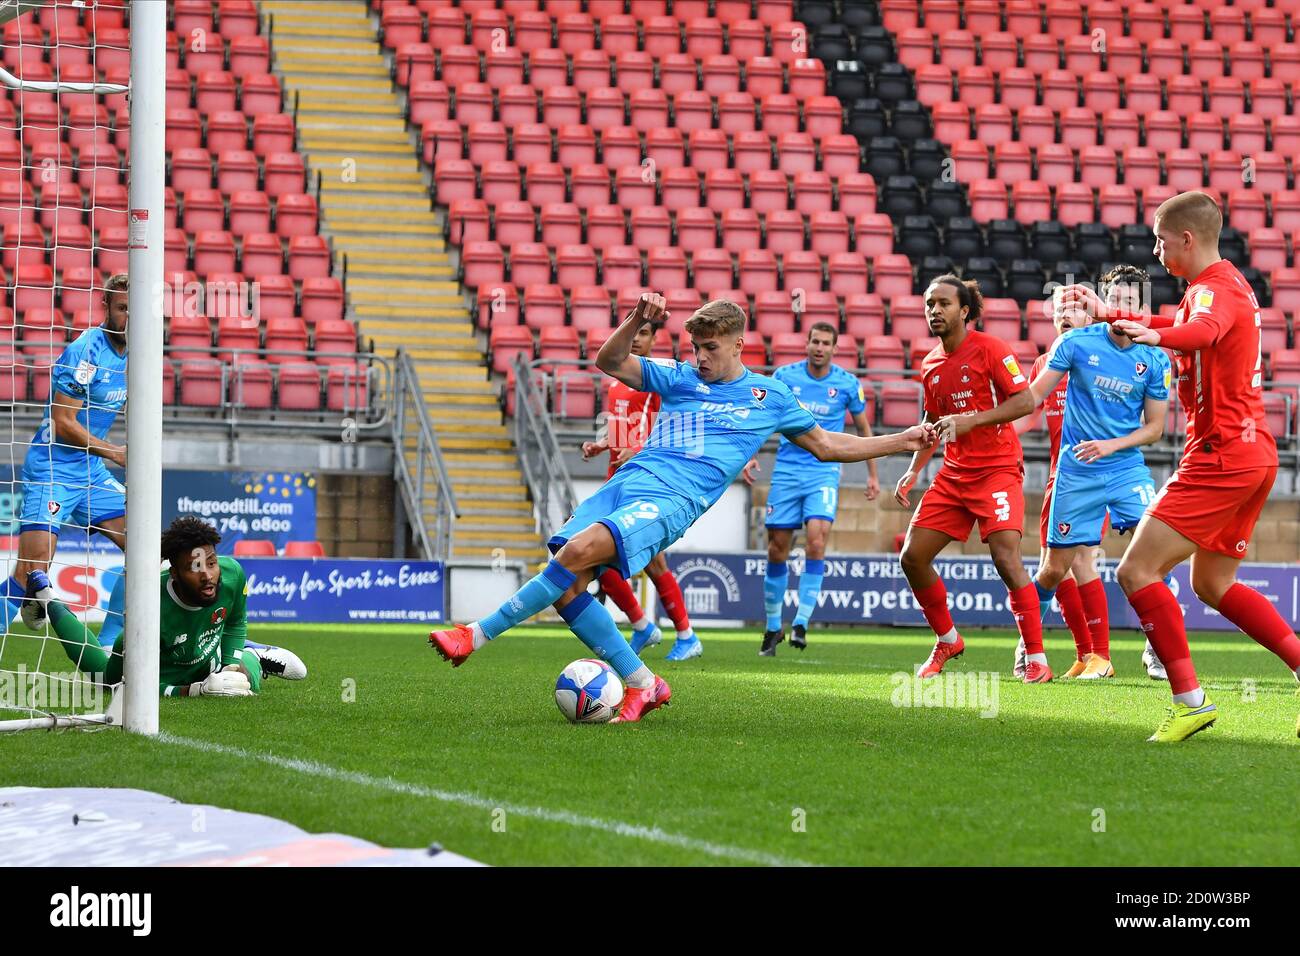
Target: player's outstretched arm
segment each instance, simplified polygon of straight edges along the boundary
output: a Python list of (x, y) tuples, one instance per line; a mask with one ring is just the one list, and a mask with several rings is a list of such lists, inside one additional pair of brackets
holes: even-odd
[(1216, 343), (1226, 331), (1230, 324), (1213, 317), (1203, 315), (1192, 319), (1181, 325), (1163, 328), (1144, 326), (1134, 321), (1124, 320), (1112, 322), (1112, 327), (1121, 334), (1127, 336), (1136, 343), (1162, 347), (1182, 352), (1191, 352), (1207, 348)]
[(1034, 408), (1040, 406), (1051, 393), (1055, 390), (1065, 373), (1049, 367), (1043, 369), (1040, 373), (1031, 383), (1029, 391), (1032, 395)]
[(933, 444), (936, 438), (933, 428), (927, 424), (921, 424), (897, 433), (879, 436), (863, 437), (840, 432), (829, 432), (817, 426), (790, 439), (797, 445), (811, 453), (821, 461), (846, 463), (862, 461), (908, 451), (915, 451)]
[(77, 419), (77, 414), (85, 403), (54, 388), (52, 394), (51, 410), (55, 439), (58, 443), (78, 448), (86, 448), (89, 453), (106, 459), (121, 467), (126, 468), (126, 448), (95, 437)]
[(648, 320), (657, 328), (667, 317), (665, 296), (655, 293), (643, 293), (635, 308), (619, 326), (615, 332), (602, 346), (596, 358), (598, 368), (632, 388), (642, 390), (641, 358), (630, 353), (637, 330)]
[(940, 419), (935, 425), (936, 430), (942, 438), (949, 441), (966, 434), (977, 427), (1004, 424), (1030, 414), (1036, 406), (1031, 388), (1024, 388), (1005, 401), (991, 409), (971, 414), (950, 415)]
[(1127, 448), (1144, 446), (1155, 443), (1162, 437), (1167, 416), (1168, 401), (1149, 397), (1144, 401), (1144, 422), (1142, 426), (1126, 436), (1112, 439), (1090, 440), (1077, 443), (1070, 451), (1082, 463), (1091, 463)]

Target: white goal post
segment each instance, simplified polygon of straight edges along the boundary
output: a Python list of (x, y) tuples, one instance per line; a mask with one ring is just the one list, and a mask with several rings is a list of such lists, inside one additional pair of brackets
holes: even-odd
[[(162, 505), (163, 313), (167, 4), (158, 0), (130, 0), (130, 124), (127, 193), (129, 304), (126, 427), (127, 438), (126, 577), (125, 656), (122, 694), (102, 714), (66, 715), (56, 713), (0, 722), (0, 731), (122, 724), (128, 731), (155, 735), (159, 729), (159, 551)], [(128, 92), (126, 87), (110, 83), (25, 80), (0, 67), (0, 82), (11, 89), (59, 94), (110, 94)], [(36, 16), (44, 4), (39, 0), (0, 0), (0, 25), (16, 16)], [(58, 0), (64, 6), (82, 6)]]

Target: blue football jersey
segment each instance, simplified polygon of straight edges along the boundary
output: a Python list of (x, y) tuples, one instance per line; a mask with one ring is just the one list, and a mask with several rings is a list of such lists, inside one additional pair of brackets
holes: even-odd
[(1065, 450), (1083, 441), (1124, 437), (1141, 428), (1145, 399), (1168, 400), (1172, 367), (1163, 350), (1136, 343), (1120, 349), (1113, 341), (1104, 322), (1067, 332), (1057, 340), (1048, 356), (1048, 368), (1068, 373), (1069, 377), (1062, 428), (1062, 450), (1059, 467), (1063, 469), (1123, 469), (1142, 459), (1140, 447), (1128, 448), (1088, 465), (1080, 463)]
[[(776, 368), (772, 376), (787, 385), (799, 404), (809, 411), (822, 428), (830, 432), (843, 432), (846, 412), (857, 414), (865, 409), (865, 398), (860, 383), (852, 374), (833, 364), (821, 378), (812, 377), (808, 369), (808, 364), (806, 360)], [(809, 474), (809, 469), (815, 469), (815, 475), (838, 476), (842, 467), (836, 462), (822, 462), (809, 452), (782, 436), (776, 457), (775, 470), (795, 470), (801, 477)]]
[(661, 395), (662, 406), (642, 450), (624, 466), (647, 470), (672, 488), (694, 497), (705, 508), (712, 506), (773, 431), (793, 438), (814, 428), (818, 422), (795, 398), (787, 386), (778, 380), (749, 371), (734, 381), (705, 383), (694, 366), (670, 360), (641, 357), (642, 389)]
[(86, 330), (64, 349), (52, 370), (50, 398), (47, 402), (44, 421), (31, 441), (24, 468), (30, 473), (66, 466), (79, 466), (83, 474), (90, 454), (84, 449), (61, 444), (54, 439), (51, 405), (55, 391), (84, 403), (76, 414), (76, 420), (96, 438), (105, 439), (127, 400), (127, 355), (119, 352), (110, 344), (107, 334), (101, 327)]

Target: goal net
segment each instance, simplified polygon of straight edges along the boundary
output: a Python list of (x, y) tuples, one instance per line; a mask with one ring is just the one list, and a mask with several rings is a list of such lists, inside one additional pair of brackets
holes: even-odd
[[(161, 295), (165, 101), (165, 29), (168, 3), (119, 0), (1, 0), (0, 10), (0, 269), (5, 287), (0, 312), (0, 528), (6, 557), (0, 621), (0, 730), (125, 723), (145, 732), (157, 732), (157, 547), (160, 523), (162, 330)], [(20, 613), (31, 572), (45, 573), (60, 606), (30, 628)], [(125, 681), (118, 666), (115, 687), (106, 682), (100, 639), (121, 633), (128, 625)], [(125, 539), (138, 542), (132, 563), (124, 560)], [(151, 626), (153, 641), (139, 641), (135, 632)], [(118, 602), (108, 607), (118, 581)]]

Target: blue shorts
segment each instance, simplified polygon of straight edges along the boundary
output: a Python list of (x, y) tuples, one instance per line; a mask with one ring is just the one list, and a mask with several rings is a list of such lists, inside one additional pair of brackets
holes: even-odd
[(837, 513), (838, 497), (838, 475), (833, 479), (794, 481), (774, 480), (769, 491), (766, 509), (765, 525), (769, 529), (795, 529), (803, 527), (809, 520), (820, 519), (833, 522)]
[(1052, 548), (1098, 545), (1101, 541), (1104, 522), (1108, 512), (1114, 529), (1123, 532), (1135, 527), (1155, 497), (1156, 491), (1150, 472), (1143, 461), (1119, 470), (1089, 470), (1081, 472), (1058, 467), (1052, 499), (1047, 545)]
[(99, 458), (94, 458), (87, 473), (84, 469), (79, 475), (49, 470), (37, 476), (24, 467), (21, 477), (23, 492), (20, 532), (39, 530), (58, 535), (62, 524), (72, 524), (85, 528), (125, 515), (126, 489), (108, 470)]
[(547, 542), (549, 550), (555, 554), (572, 537), (598, 523), (605, 525), (613, 536), (618, 554), (616, 567), (625, 579), (641, 571), (654, 557), (680, 538), (705, 509), (697, 500), (675, 491), (654, 475), (640, 468), (624, 466), (579, 506), (574, 514)]

